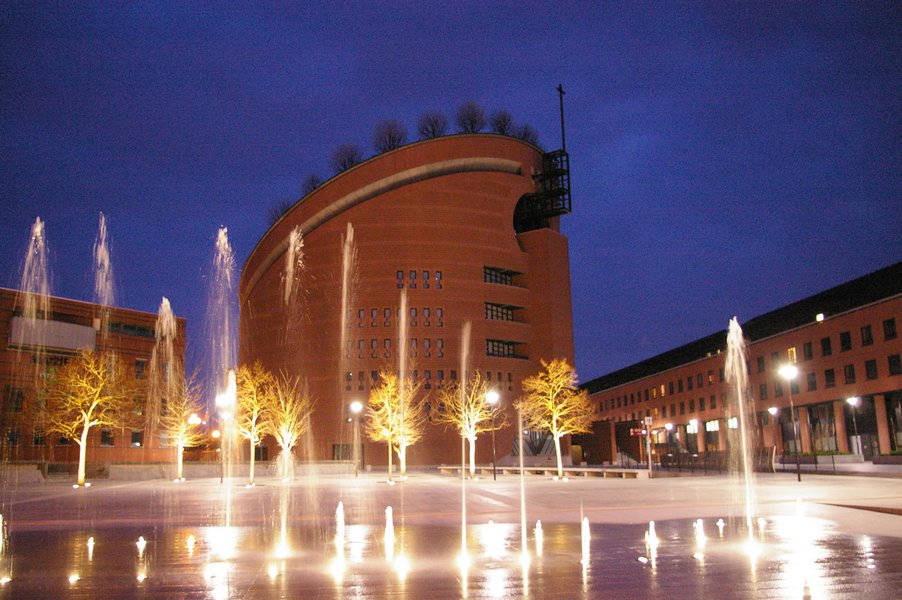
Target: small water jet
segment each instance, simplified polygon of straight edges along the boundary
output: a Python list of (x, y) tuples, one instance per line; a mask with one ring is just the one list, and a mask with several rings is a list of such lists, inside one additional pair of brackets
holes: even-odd
[(101, 211), (99, 219), (98, 232), (93, 249), (94, 267), (94, 299), (99, 308), (98, 323), (101, 339), (106, 340), (109, 333), (109, 324), (110, 310), (115, 301), (114, 280), (105, 216)]
[(655, 523), (654, 521), (649, 521), (648, 528), (645, 534), (645, 542), (648, 547), (654, 549), (659, 545), (659, 539), (656, 534)]
[(394, 552), (395, 538), (393, 522), (393, 510), (391, 506), (387, 506), (385, 510), (385, 530), (383, 538), (385, 557), (388, 562), (392, 562), (394, 557)]
[(591, 535), (588, 517), (583, 517), (581, 524), (581, 562), (584, 570), (587, 569), (590, 563), (590, 557)]
[(535, 551), (537, 557), (542, 557), (543, 549), (543, 532), (541, 520), (537, 520), (534, 532), (535, 544)]

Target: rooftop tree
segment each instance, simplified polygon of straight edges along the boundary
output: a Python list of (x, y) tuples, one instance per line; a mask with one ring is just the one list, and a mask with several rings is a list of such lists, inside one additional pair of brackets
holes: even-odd
[(444, 114), (436, 111), (430, 111), (422, 115), (418, 122), (417, 131), (421, 139), (430, 139), (446, 135), (448, 126), (448, 121)]
[(354, 144), (342, 144), (334, 151), (331, 160), (331, 164), (336, 173), (339, 173), (349, 169), (363, 161), (363, 156), (358, 146)]
[(379, 123), (375, 126), (373, 136), (373, 144), (374, 148), (377, 152), (382, 153), (401, 147), (406, 141), (406, 129), (403, 124), (396, 120), (387, 120)]
[(477, 133), (486, 127), (486, 119), (484, 109), (473, 101), (469, 101), (462, 104), (458, 109), (456, 115), (456, 122), (461, 133)]
[(500, 110), (492, 114), (489, 120), (489, 125), (492, 132), (501, 135), (512, 136), (515, 131), (515, 127), (512, 115), (507, 110)]
[(563, 478), (563, 469), (560, 445), (560, 440), (563, 436), (575, 433), (587, 433), (591, 431), (592, 409), (588, 396), (588, 392), (577, 388), (578, 379), (575, 371), (565, 359), (555, 359), (550, 362), (541, 361), (542, 371), (523, 380), (522, 386), (525, 393), (516, 403), (528, 428), (549, 431), (554, 441), (557, 463), (558, 477)]

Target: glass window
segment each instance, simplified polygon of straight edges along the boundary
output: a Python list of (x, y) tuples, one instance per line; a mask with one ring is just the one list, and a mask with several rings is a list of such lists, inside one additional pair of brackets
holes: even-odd
[(777, 397), (782, 397), (783, 393), (782, 382), (778, 380), (779, 381), (775, 381), (774, 386), (774, 396)]
[(877, 364), (876, 360), (865, 360), (866, 379), (873, 380), (878, 378), (878, 373)]
[(442, 272), (440, 271), (435, 271), (436, 288), (441, 289), (442, 287)]
[(772, 360), (772, 368), (777, 369), (781, 365), (780, 352), (778, 351), (776, 352), (772, 352), (771, 358)]
[(803, 355), (805, 360), (813, 360), (813, 351), (811, 342), (805, 342), (803, 345)]
[(38, 447), (46, 445), (46, 434), (43, 430), (35, 429), (33, 433), (33, 446), (38, 446)]
[(668, 387), (669, 394), (672, 395), (675, 393), (674, 390), (674, 384), (671, 380), (671, 382), (669, 382)]
[(832, 355), (832, 346), (830, 337), (825, 337), (821, 339), (822, 356), (828, 356)]
[(896, 319), (888, 319), (883, 322), (883, 340), (892, 340), (896, 339)]
[(430, 271), (424, 271), (422, 272), (423, 284), (423, 288), (429, 288)]
[(844, 375), (845, 383), (848, 384), (855, 383), (856, 379), (854, 365), (850, 364), (844, 366)]
[[(700, 389), (703, 385), (703, 377), (701, 373), (697, 373), (697, 384)], [(711, 375), (711, 372), (709, 372), (709, 379)]]
[(868, 346), (873, 344), (873, 337), (871, 325), (866, 325), (861, 327), (860, 331), (861, 335), (861, 342), (862, 346)]
[(113, 439), (113, 435), (111, 430), (107, 429), (102, 429), (100, 432), (100, 446), (114, 446)]
[(835, 387), (836, 383), (835, 382), (835, 373), (834, 369), (825, 369), (825, 382), (824, 384), (825, 388), (830, 388)]
[(899, 354), (888, 355), (888, 368), (890, 375), (898, 375), (902, 374), (902, 359)]
[(403, 282), (404, 276), (404, 275), (403, 271), (398, 270), (400, 271), (397, 271), (397, 288), (403, 288), (404, 286)]
[(765, 358), (762, 356), (758, 356), (756, 360), (757, 364), (757, 369), (759, 373), (764, 372), (765, 370)]
[(840, 333), (840, 349), (842, 352), (851, 350), (852, 346), (851, 337), (851, 333), (848, 331)]
[(139, 447), (143, 446), (143, 438), (144, 432), (141, 430), (131, 431), (131, 436), (130, 443), (132, 447)]
[(759, 400), (767, 400), (768, 398), (768, 385), (765, 383), (763, 383), (759, 385)]
[(817, 390), (817, 385), (816, 374), (815, 372), (811, 372), (806, 374), (807, 384), (807, 391), (813, 391)]
[(705, 399), (706, 398), (703, 397), (699, 398), (699, 411), (701, 412), (705, 411)]
[(683, 383), (682, 379), (679, 379), (677, 382), (678, 393), (682, 393), (683, 391)]
[(687, 390), (692, 390), (693, 388), (693, 378), (694, 377), (690, 376), (688, 377), (687, 378)]

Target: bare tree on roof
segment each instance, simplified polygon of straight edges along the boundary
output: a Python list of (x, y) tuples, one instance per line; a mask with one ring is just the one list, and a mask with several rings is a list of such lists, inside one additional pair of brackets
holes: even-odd
[(509, 136), (513, 135), (515, 131), (515, 124), (512, 116), (507, 110), (501, 110), (493, 113), (489, 119), (489, 123), (491, 131), (497, 134)]
[(322, 180), (316, 173), (311, 173), (307, 177), (302, 184), (301, 188), (302, 196), (307, 196), (318, 188), (322, 184)]
[(403, 145), (406, 140), (406, 129), (404, 125), (396, 120), (387, 120), (379, 123), (375, 126), (373, 136), (373, 144), (374, 148), (377, 152), (382, 153), (395, 149)]
[(331, 165), (336, 172), (340, 173), (362, 162), (363, 156), (358, 146), (354, 144), (342, 144), (334, 151), (331, 160)]
[(484, 109), (473, 101), (469, 101), (462, 104), (458, 109), (456, 115), (456, 121), (460, 132), (465, 133), (477, 133), (484, 129), (486, 124), (486, 119)]
[(430, 139), (446, 135), (447, 131), (448, 123), (447, 119), (443, 113), (435, 111), (430, 111), (422, 115), (419, 119), (417, 129), (420, 139)]

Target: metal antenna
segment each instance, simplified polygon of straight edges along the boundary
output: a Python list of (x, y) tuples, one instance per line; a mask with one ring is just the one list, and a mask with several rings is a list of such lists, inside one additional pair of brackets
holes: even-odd
[(564, 104), (563, 102), (565, 93), (561, 83), (556, 88), (559, 93), (560, 108), (561, 126), (562, 150), (566, 151), (565, 131), (564, 122)]

